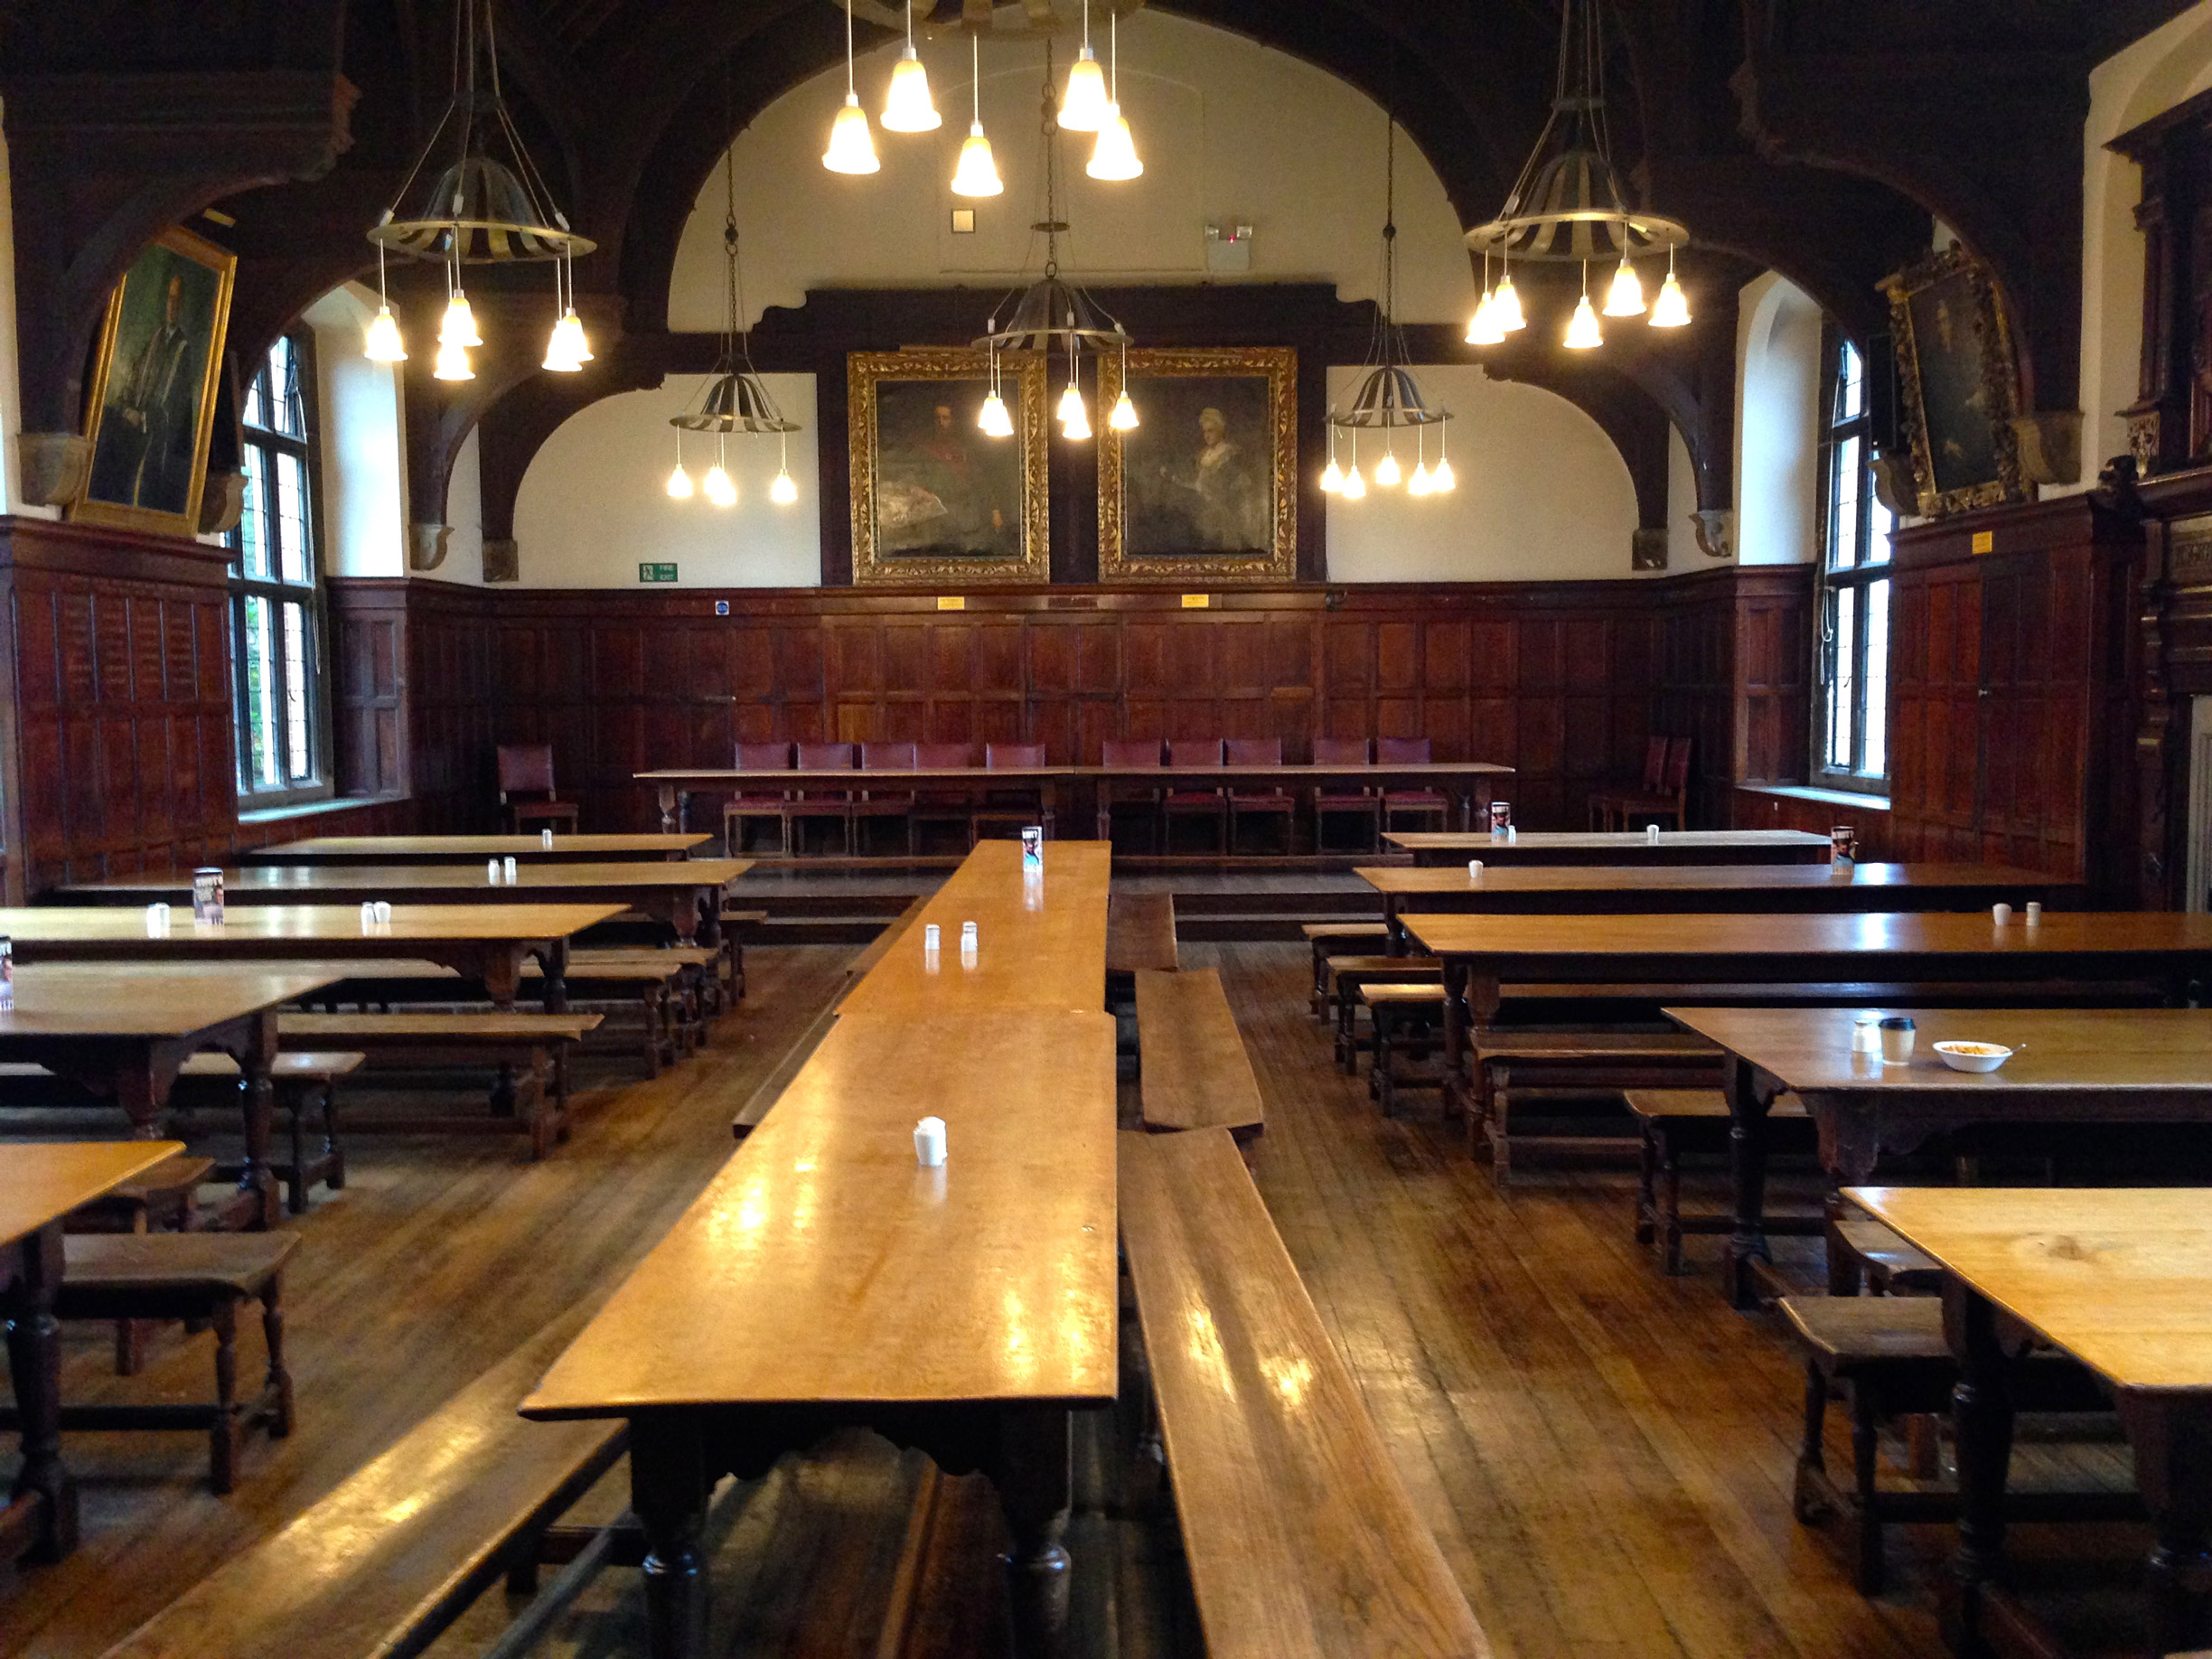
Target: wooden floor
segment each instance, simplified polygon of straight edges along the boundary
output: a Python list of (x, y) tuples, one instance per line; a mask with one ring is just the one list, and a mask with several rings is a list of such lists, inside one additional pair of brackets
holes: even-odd
[[(1536, 1167), (1503, 1194), (1420, 1093), (1390, 1124), (1328, 1063), (1328, 1043), (1305, 1013), (1308, 956), (1302, 945), (1186, 945), (1186, 965), (1220, 967), (1268, 1101), (1256, 1173), (1265, 1199), (1419, 1505), (1502, 1655), (1936, 1656), (1934, 1594), (1951, 1542), (1947, 1528), (1893, 1529), (1893, 1591), (1871, 1603), (1852, 1589), (1840, 1536), (1798, 1526), (1788, 1509), (1803, 1373), (1769, 1317), (1732, 1314), (1716, 1292), (1713, 1239), (1691, 1242), (1696, 1276), (1670, 1280), (1631, 1239), (1625, 1174)], [(198, 1437), (73, 1436), (70, 1451), (85, 1484), (85, 1547), (62, 1567), (0, 1573), (0, 1654), (95, 1655), (215, 1564), (290, 1518), (561, 1308), (603, 1296), (730, 1153), (727, 1120), (827, 1000), (848, 950), (822, 947), (750, 952), (752, 996), (702, 1058), (583, 1100), (573, 1143), (533, 1167), (506, 1141), (361, 1139), (351, 1186), (306, 1215), (291, 1303), (301, 1427), (289, 1444), (253, 1443), (235, 1496), (207, 1496)], [(1000, 1652), (996, 1504), (981, 1482), (942, 1479), (919, 1458), (858, 1435), (722, 1495), (713, 1527), (717, 1654), (957, 1656)], [(1076, 1617), (1085, 1659), (1197, 1654), (1171, 1528), (1124, 1487), (1115, 1421), (1093, 1424), (1079, 1443)], [(634, 1574), (607, 1573), (539, 1650), (562, 1656), (642, 1653)], [(127, 1384), (102, 1376), (103, 1339), (72, 1332), (70, 1397), (205, 1388), (208, 1339), (164, 1336), (147, 1375)], [(480, 1651), (506, 1614), (497, 1593), (432, 1650), (444, 1659)], [(603, 1515), (622, 1506), (619, 1470), (589, 1502)]]

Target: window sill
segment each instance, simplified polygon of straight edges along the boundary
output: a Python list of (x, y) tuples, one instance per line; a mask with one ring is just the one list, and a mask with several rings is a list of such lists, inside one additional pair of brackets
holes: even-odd
[(1742, 792), (1842, 806), (1849, 806), (1889, 811), (1891, 803), (1888, 795), (1813, 786), (1739, 783), (1733, 786)]
[(398, 795), (333, 798), (283, 806), (239, 811), (237, 820), (241, 826), (279, 822), (354, 810), (404, 799)]

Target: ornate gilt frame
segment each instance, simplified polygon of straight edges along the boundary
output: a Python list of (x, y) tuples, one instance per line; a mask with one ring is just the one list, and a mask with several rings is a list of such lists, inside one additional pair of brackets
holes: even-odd
[(1034, 353), (1004, 353), (998, 361), (1016, 433), (1004, 442), (1019, 444), (1023, 481), (1022, 556), (1017, 561), (966, 557), (906, 558), (878, 554), (876, 530), (876, 473), (879, 433), (877, 388), (885, 382), (979, 380), (989, 372), (986, 352), (968, 348), (911, 348), (901, 351), (849, 353), (848, 376), (853, 578), (856, 585), (954, 582), (962, 586), (1046, 582), (1049, 578), (1047, 397), (1045, 362)]
[[(2006, 312), (1988, 268), (1956, 244), (1912, 263), (1878, 285), (1889, 299), (1899, 382), (1899, 421), (1909, 445), (1919, 514), (1929, 519), (2027, 498), (2027, 488), (2020, 466), (2014, 420), (2019, 413), (2016, 361)], [(1930, 438), (1923, 398), (1918, 345), (1914, 333), (1910, 303), (1916, 295), (1964, 275), (1974, 296), (1976, 322), (1986, 345), (1983, 356), (1984, 386), (1998, 468), (1998, 478), (1941, 492), (1936, 488)]]
[(1098, 455), (1099, 563), (1101, 581), (1277, 584), (1296, 579), (1298, 487), (1297, 352), (1290, 347), (1130, 350), (1128, 354), (1130, 374), (1210, 376), (1248, 374), (1267, 376), (1275, 501), (1272, 553), (1266, 557), (1195, 553), (1182, 557), (1130, 557), (1124, 549), (1122, 437), (1103, 418), (1122, 390), (1122, 368), (1119, 354), (1104, 353), (1100, 361)]

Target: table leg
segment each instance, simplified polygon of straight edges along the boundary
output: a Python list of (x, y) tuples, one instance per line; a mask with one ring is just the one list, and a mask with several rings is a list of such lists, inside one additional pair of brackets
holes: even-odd
[(76, 1547), (79, 1527), (77, 1495), (61, 1457), (60, 1417), (61, 1409), (59, 1325), (52, 1310), (62, 1271), (62, 1229), (59, 1220), (14, 1242), (10, 1279), (0, 1293), (0, 1308), (5, 1310), (9, 1367), (19, 1416), (23, 1462), (11, 1489), (8, 1509), (0, 1513), (0, 1537), (28, 1537), (20, 1551), (27, 1559), (50, 1562), (61, 1559)]
[(717, 886), (692, 891), (689, 908), (696, 920), (695, 937), (698, 945), (719, 951), (724, 944), (721, 915), (725, 888)]
[(661, 783), (657, 790), (661, 830), (662, 833), (675, 833), (678, 826), (678, 793), (672, 785)]
[(1401, 919), (1401, 912), (1398, 895), (1387, 893), (1384, 897), (1386, 933), (1386, 953), (1394, 956), (1401, 956), (1407, 953), (1404, 933)]
[(242, 1053), (238, 1058), (244, 1076), (242, 1104), (245, 1119), (244, 1167), (239, 1176), (239, 1190), (259, 1195), (262, 1229), (275, 1227), (279, 1216), (277, 1186), (267, 1158), (273, 1122), (274, 1091), (271, 1072), (279, 1046), (276, 1014), (271, 1009), (250, 1020)]
[(1017, 1659), (1045, 1659), (1063, 1653), (1070, 1603), (1070, 1559), (1063, 1541), (1072, 1503), (1072, 1415), (1065, 1408), (1012, 1407), (1003, 1413), (992, 1475), (1012, 1541), (1007, 1564)]
[(2138, 1487), (2151, 1514), (2157, 1538), (2146, 1569), (2152, 1652), (2162, 1654), (2203, 1648), (2212, 1638), (2212, 1404), (2200, 1394), (2162, 1394), (2128, 1389), (2118, 1395), (2119, 1414), (2133, 1449)]
[(1999, 1579), (2003, 1570), (2004, 1507), (2014, 1417), (2007, 1373), (2009, 1362), (1998, 1333), (1994, 1306), (1954, 1278), (1947, 1278), (1944, 1293), (1945, 1333), (1961, 1368), (1953, 1400), (1960, 1504), (1958, 1543), (1953, 1564), (1956, 1602), (1947, 1612), (1945, 1637), (1954, 1653), (1975, 1657), (1987, 1652), (1978, 1629), (1982, 1589)]
[(1725, 1065), (1730, 1115), (1730, 1154), (1734, 1192), (1734, 1226), (1725, 1262), (1726, 1289), (1733, 1307), (1745, 1309), (1756, 1306), (1752, 1262), (1772, 1260), (1763, 1224), (1768, 1113), (1776, 1091), (1773, 1081), (1732, 1054)]
[(630, 1456), (633, 1507), (648, 1550), (642, 1564), (651, 1659), (689, 1659), (705, 1651), (708, 1612), (708, 1583), (700, 1544), (710, 1484), (707, 1475), (699, 1419), (690, 1412), (653, 1412), (630, 1420)]
[(1448, 957), (1443, 961), (1443, 1056), (1445, 1103), (1448, 1112), (1457, 1115), (1467, 1111), (1465, 1078), (1469, 1022), (1466, 998), (1469, 973), (1466, 964)]

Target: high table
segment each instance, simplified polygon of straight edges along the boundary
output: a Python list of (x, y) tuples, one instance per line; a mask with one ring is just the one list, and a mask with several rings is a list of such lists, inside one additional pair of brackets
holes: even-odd
[[(720, 944), (720, 898), (726, 888), (754, 867), (750, 859), (690, 859), (518, 864), (514, 881), (492, 884), (483, 864), (375, 867), (278, 866), (224, 871), (226, 904), (315, 904), (356, 905), (364, 901), (410, 899), (417, 903), (511, 905), (548, 901), (622, 905), (670, 925), (683, 943)], [(190, 904), (192, 885), (189, 876), (157, 875), (61, 887), (54, 895), (61, 903), (81, 904)]]
[(1655, 842), (1644, 832), (1585, 832), (1520, 831), (1510, 839), (1478, 830), (1470, 832), (1387, 832), (1382, 839), (1392, 848), (1412, 854), (1417, 865), (1460, 865), (1476, 858), (1496, 864), (1632, 865), (1789, 864), (1827, 862), (1832, 851), (1828, 836), (1792, 830), (1664, 831)]
[(62, 1272), (62, 1219), (70, 1213), (184, 1148), (175, 1140), (68, 1144), (23, 1144), (0, 1148), (0, 1313), (5, 1315), (9, 1361), (21, 1427), (23, 1459), (0, 1516), (0, 1560), (56, 1561), (73, 1551), (78, 1539), (78, 1495), (61, 1457), (60, 1326), (52, 1311)]
[(2013, 867), (1964, 863), (1865, 863), (1834, 868), (1827, 865), (1574, 866), (1534, 865), (1489, 868), (1476, 876), (1459, 867), (1362, 867), (1353, 872), (1381, 894), (1394, 954), (1403, 950), (1399, 918), (1406, 911), (1505, 914), (1823, 912), (1974, 909), (2002, 900), (2020, 910), (2029, 900), (2047, 903), (2076, 887), (2048, 876)]
[[(1066, 1616), (1068, 1560), (1060, 1542), (1070, 1505), (1071, 1410), (1109, 1404), (1118, 1392), (1114, 1022), (1105, 1012), (1024, 1011), (923, 1019), (854, 1012), (848, 1001), (829, 1036), (723, 1172), (629, 1278), (520, 1408), (530, 1418), (628, 1418), (633, 1501), (650, 1550), (643, 1570), (653, 1659), (699, 1654), (706, 1626), (700, 1533), (708, 1495), (722, 1472), (751, 1477), (839, 1427), (859, 1424), (928, 1454), (946, 1472), (985, 1471), (996, 1484), (1014, 1543), (1010, 1572), (1020, 1652), (1045, 1653)], [(937, 1171), (917, 1167), (911, 1131), (929, 1113), (947, 1121), (949, 1161)]]
[(841, 769), (797, 771), (789, 769), (658, 769), (633, 773), (634, 780), (656, 786), (663, 830), (683, 827), (691, 793), (873, 791), (903, 793), (920, 788), (937, 792), (1036, 789), (1046, 805), (1058, 811), (1060, 786), (1075, 783), (1173, 789), (1223, 788), (1257, 791), (1330, 785), (1356, 789), (1437, 789), (1456, 797), (1462, 825), (1477, 804), (1486, 809), (1493, 778), (1513, 775), (1514, 768), (1492, 762), (1447, 762), (1338, 766), (1308, 764), (1127, 767), (1083, 766), (1005, 768)]
[(543, 970), (543, 996), (548, 1011), (565, 1011), (568, 941), (574, 934), (620, 914), (622, 905), (607, 904), (395, 904), (390, 923), (363, 923), (357, 904), (239, 905), (220, 923), (195, 923), (188, 908), (173, 914), (167, 932), (154, 934), (143, 912), (91, 906), (0, 909), (0, 934), (12, 937), (18, 961), (243, 962), (309, 959), (348, 961), (400, 958), (430, 960), (482, 982), (497, 1008), (512, 1008), (525, 957), (536, 957)]
[[(1851, 1050), (1851, 1026), (1861, 1013), (1893, 1009), (1669, 1008), (1668, 1016), (1729, 1052), (1735, 1183), (1735, 1229), (1729, 1252), (1730, 1284), (1741, 1300), (1750, 1263), (1767, 1253), (1761, 1223), (1767, 1112), (1785, 1091), (1797, 1094), (1818, 1123), (1822, 1163), (1841, 1185), (1865, 1181), (1884, 1148), (1907, 1150), (1935, 1132), (1977, 1122), (2212, 1121), (2212, 1009), (1909, 1009), (1918, 1029), (1911, 1062), (1896, 1065)], [(2015, 1055), (1993, 1073), (1962, 1073), (1943, 1065), (1932, 1045), (1941, 1040), (1980, 1040), (2012, 1047)]]
[(560, 834), (548, 848), (539, 835), (430, 835), (321, 837), (268, 845), (239, 854), (246, 865), (434, 864), (478, 862), (495, 857), (514, 857), (520, 862), (628, 859), (682, 859), (693, 848), (714, 839), (706, 833), (680, 834)]
[[(276, 1186), (267, 1160), (274, 1100), (269, 1071), (278, 1048), (276, 1009), (332, 983), (332, 973), (276, 968), (264, 972), (241, 963), (218, 973), (136, 964), (82, 966), (25, 964), (15, 972), (15, 1008), (0, 1014), (0, 1060), (40, 1064), (117, 1102), (139, 1137), (152, 1137), (183, 1061), (202, 1049), (220, 1049), (237, 1060), (245, 1083), (241, 1091), (245, 1144), (240, 1191), (258, 1195), (260, 1225), (273, 1225), (278, 1216)], [(17, 1147), (0, 1154), (2, 1167)]]
[(1980, 1629), (1987, 1615), (2011, 1608), (2002, 1591), (2005, 1486), (2013, 1426), (2006, 1377), (2023, 1327), (2089, 1365), (2111, 1390), (2134, 1454), (2137, 1484), (2157, 1532), (2146, 1570), (2153, 1653), (2173, 1655), (2212, 1640), (2212, 1195), (2202, 1189), (1851, 1188), (1844, 1195), (1942, 1264), (1948, 1275), (1944, 1325), (1963, 1372), (1953, 1401), (1961, 1500), (1954, 1645), (1965, 1652), (1985, 1652)]

